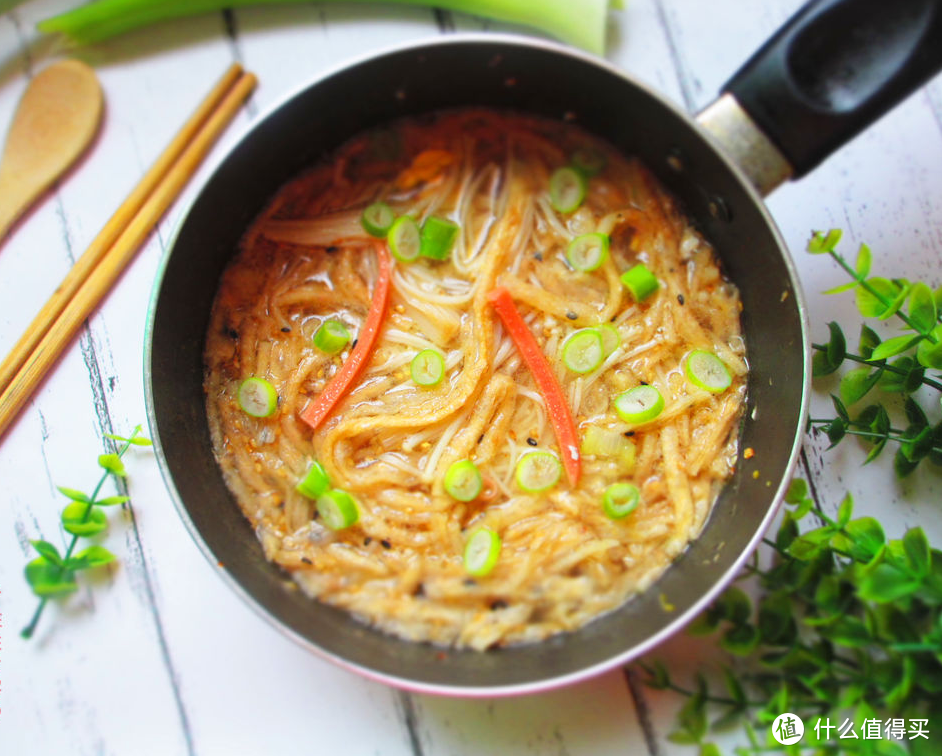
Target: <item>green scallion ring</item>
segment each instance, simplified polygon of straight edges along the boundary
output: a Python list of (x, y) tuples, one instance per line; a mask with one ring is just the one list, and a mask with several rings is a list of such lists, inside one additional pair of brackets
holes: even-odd
[(629, 291), (636, 302), (641, 302), (658, 290), (659, 286), (658, 280), (650, 270), (643, 264), (639, 263), (622, 274), (620, 279), (625, 286)]
[(649, 385), (642, 385), (631, 389), (617, 396), (614, 401), (615, 411), (623, 421), (633, 424), (641, 424), (654, 419), (663, 411), (665, 404), (663, 397), (656, 387)]
[(448, 258), (460, 230), (459, 225), (449, 220), (440, 218), (436, 216), (431, 216), (426, 219), (421, 230), (420, 247), (421, 256), (436, 260), (444, 260)]
[(576, 150), (571, 156), (571, 165), (584, 176), (588, 178), (592, 177), (598, 174), (605, 168), (607, 161), (605, 154), (596, 148), (587, 146)]
[(305, 475), (296, 485), (295, 490), (308, 498), (315, 500), (331, 488), (329, 478), (327, 473), (323, 466), (315, 460), (311, 462), (310, 466)]
[(278, 395), (276, 390), (270, 382), (262, 378), (252, 376), (246, 379), (240, 384), (237, 397), (240, 408), (249, 415), (260, 418), (271, 416), (277, 408), (278, 400)]
[(324, 525), (332, 530), (340, 530), (355, 524), (359, 518), (359, 511), (355, 499), (348, 493), (339, 489), (330, 489), (319, 496), (316, 501), (316, 508)]
[(551, 203), (556, 212), (567, 213), (573, 212), (582, 204), (587, 192), (587, 183), (585, 177), (571, 166), (558, 169), (551, 175), (549, 185)]
[(621, 519), (632, 513), (638, 505), (640, 497), (639, 489), (635, 485), (625, 482), (613, 483), (605, 489), (602, 504), (604, 513), (611, 519)]
[(559, 481), (562, 471), (561, 461), (554, 454), (544, 451), (532, 451), (523, 455), (516, 465), (515, 470), (515, 479), (519, 487), (527, 493), (538, 493), (550, 489)]
[(411, 363), (410, 370), (412, 379), (418, 386), (431, 387), (438, 385), (442, 380), (445, 372), (445, 364), (443, 356), (437, 351), (433, 349), (425, 349), (416, 354)]
[(421, 243), (421, 234), (417, 223), (409, 216), (401, 216), (392, 224), (387, 235), (387, 241), (390, 251), (395, 258), (403, 262), (411, 262), (419, 258)]
[(596, 369), (602, 364), (604, 357), (604, 351), (601, 333), (596, 328), (586, 328), (573, 333), (564, 341), (562, 349), (562, 359), (568, 369), (580, 374), (588, 373)]
[(468, 459), (464, 459), (455, 462), (450, 465), (444, 476), (444, 487), (449, 496), (459, 501), (467, 502), (477, 498), (483, 487), (482, 475), (474, 462)]
[(621, 343), (621, 338), (620, 333), (616, 327), (610, 323), (603, 323), (597, 327), (602, 341), (603, 351), (603, 356), (606, 358), (616, 350)]
[(601, 233), (588, 233), (576, 237), (569, 243), (566, 253), (567, 260), (574, 269), (581, 272), (590, 272), (599, 268), (608, 257), (610, 244), (609, 236)]
[(713, 353), (702, 350), (693, 350), (685, 360), (685, 372), (689, 380), (696, 386), (712, 393), (721, 393), (730, 387), (732, 381), (732, 377), (726, 365)]
[(366, 232), (372, 236), (382, 239), (386, 237), (396, 218), (395, 212), (389, 205), (384, 202), (376, 202), (365, 208), (361, 216), (361, 224)]
[(491, 573), (499, 560), (501, 549), (501, 539), (499, 535), (489, 528), (481, 527), (472, 532), (466, 543), (463, 556), (463, 561), (465, 572), (472, 577), (484, 577)]
[(328, 354), (336, 354), (344, 349), (351, 339), (351, 335), (345, 326), (338, 320), (330, 319), (323, 322), (316, 332), (313, 338), (314, 345), (320, 350)]

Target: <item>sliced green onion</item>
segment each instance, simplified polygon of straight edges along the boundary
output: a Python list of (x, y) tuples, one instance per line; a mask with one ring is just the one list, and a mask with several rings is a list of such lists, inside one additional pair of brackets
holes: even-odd
[(562, 466), (559, 460), (554, 454), (543, 451), (533, 451), (525, 454), (518, 462), (515, 469), (515, 479), (520, 488), (528, 493), (537, 493), (547, 490), (555, 485), (561, 477)]
[(437, 260), (444, 260), (448, 258), (461, 227), (452, 221), (434, 216), (430, 216), (426, 220), (421, 230), (420, 249), (420, 254), (425, 257)]
[(577, 271), (586, 272), (594, 271), (602, 265), (608, 256), (610, 243), (608, 235), (600, 233), (588, 233), (576, 237), (569, 243), (566, 254), (567, 259), (572, 267)]
[(492, 571), (498, 562), (501, 550), (501, 540), (499, 535), (489, 528), (481, 527), (476, 530), (470, 535), (464, 550), (463, 560), (465, 572), (474, 577), (484, 577)]
[(273, 385), (267, 380), (253, 376), (246, 379), (242, 382), (238, 390), (238, 403), (242, 410), (253, 417), (267, 417), (273, 414), (277, 408), (278, 398), (277, 392)]
[(577, 209), (585, 198), (587, 190), (587, 181), (575, 168), (565, 167), (556, 170), (551, 176), (549, 184), (551, 204), (556, 211), (563, 213), (568, 213)]
[(474, 462), (468, 459), (464, 459), (452, 463), (444, 475), (444, 490), (453, 498), (459, 501), (467, 502), (477, 498), (483, 488), (482, 476)]
[(694, 385), (713, 393), (721, 393), (730, 387), (732, 380), (731, 375), (727, 367), (717, 356), (710, 352), (702, 350), (695, 350), (690, 353), (685, 362), (685, 371), (688, 378)]
[(642, 385), (629, 390), (617, 396), (614, 401), (615, 410), (619, 417), (626, 422), (636, 424), (647, 422), (654, 419), (663, 411), (665, 403), (661, 393), (652, 385)]
[(567, 368), (577, 373), (582, 374), (588, 373), (596, 369), (603, 363), (604, 353), (601, 335), (596, 328), (587, 328), (575, 332), (568, 337), (563, 344), (562, 353), (562, 359)]
[(339, 321), (331, 319), (323, 322), (316, 332), (313, 338), (314, 345), (320, 350), (328, 354), (334, 354), (338, 353), (344, 349), (351, 339), (351, 335), (345, 326)]
[(642, 301), (658, 290), (659, 286), (657, 279), (650, 270), (643, 264), (639, 263), (622, 274), (621, 279), (622, 283), (626, 286), (637, 303)]
[(635, 462), (636, 451), (634, 442), (618, 431), (601, 427), (596, 425), (590, 425), (585, 432), (581, 445), (583, 455), (599, 456), (618, 460), (624, 469), (629, 470), (633, 469)]
[(395, 258), (403, 262), (411, 262), (417, 259), (420, 253), (421, 237), (419, 228), (414, 219), (409, 216), (401, 216), (392, 224), (387, 235), (387, 241), (390, 251)]
[(599, 150), (593, 147), (584, 147), (576, 150), (572, 155), (571, 160), (572, 166), (584, 176), (588, 178), (592, 177), (598, 174), (605, 168), (607, 161), (605, 154)]
[(603, 351), (603, 356), (606, 358), (617, 349), (621, 342), (621, 338), (620, 333), (616, 327), (610, 323), (603, 323), (597, 327), (602, 341)]
[(602, 505), (604, 513), (611, 519), (621, 519), (632, 513), (638, 505), (640, 497), (639, 489), (631, 483), (621, 482), (608, 486), (604, 492)]
[(316, 508), (325, 526), (333, 530), (338, 530), (351, 526), (359, 520), (359, 511), (355, 499), (348, 493), (339, 489), (331, 489), (318, 496), (316, 503)]
[(425, 387), (432, 387), (441, 382), (445, 372), (445, 366), (444, 359), (440, 353), (433, 349), (426, 349), (419, 352), (412, 360), (410, 369), (412, 380), (418, 385)]
[(312, 461), (310, 466), (304, 477), (297, 483), (295, 490), (305, 496), (315, 500), (331, 488), (330, 482), (326, 471), (322, 465), (316, 461)]
[(377, 238), (385, 239), (396, 218), (395, 211), (387, 204), (383, 202), (377, 202), (368, 206), (363, 212), (361, 218), (361, 224), (368, 234)]

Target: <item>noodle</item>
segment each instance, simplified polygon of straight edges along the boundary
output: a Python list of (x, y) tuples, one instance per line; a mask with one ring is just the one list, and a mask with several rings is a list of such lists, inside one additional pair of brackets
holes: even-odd
[[(701, 530), (723, 481), (732, 473), (747, 374), (738, 292), (722, 276), (713, 252), (642, 165), (569, 125), (473, 108), (408, 120), (349, 141), (331, 159), (285, 186), (244, 237), (239, 254), (224, 274), (212, 314), (204, 352), (207, 411), (216, 457), (241, 509), (257, 532), (267, 557), (289, 573), (307, 593), (385, 631), (413, 640), (473, 648), (537, 641), (583, 625), (646, 589)], [(365, 206), (381, 197), (400, 215), (448, 217), (461, 227), (449, 261), (396, 263), (386, 316), (373, 353), (359, 378), (314, 434), (298, 415), (338, 371), (352, 347), (331, 356), (312, 347), (312, 336), (327, 318), (341, 321), (355, 338), (366, 317), (378, 271), (371, 244), (357, 220)], [(525, 493), (515, 483), (514, 468), (523, 453), (537, 449), (559, 454), (554, 427), (537, 385), (486, 298), (497, 285), (508, 289), (553, 368), (582, 439), (591, 426), (622, 439), (628, 457), (583, 454), (579, 487), (561, 482), (543, 493)], [(608, 161), (578, 210), (567, 215), (554, 210), (547, 191), (549, 177), (575, 149), (590, 145)], [(318, 518), (313, 501), (294, 489), (313, 458), (324, 466), (333, 486), (349, 492), (359, 505), (359, 521), (350, 527), (332, 531)], [(565, 340), (574, 330), (612, 324), (622, 341), (593, 371), (577, 376), (561, 360)], [(718, 395), (694, 386), (684, 376), (682, 360), (693, 349), (712, 351), (729, 367), (733, 386)], [(666, 401), (661, 415), (634, 427), (616, 416), (611, 399), (640, 384), (656, 385)], [(470, 578), (461, 563), (465, 540), (480, 525), (501, 535), (501, 558), (487, 577)], [(573, 236), (594, 231), (610, 236), (610, 256), (594, 273), (576, 273), (566, 263), (565, 250)], [(460, 459), (472, 459), (484, 475), (484, 492), (470, 502), (453, 500), (442, 485), (446, 469)], [(241, 411), (236, 393), (248, 376), (264, 377), (275, 387), (280, 402), (273, 416), (258, 418)], [(632, 481), (640, 491), (640, 506), (626, 519), (610, 519), (600, 505), (606, 487), (617, 481)], [(430, 347), (442, 353), (446, 376), (438, 386), (420, 387), (410, 379), (410, 362), (419, 351)], [(662, 287), (649, 301), (635, 304), (618, 277), (638, 262), (651, 268)]]

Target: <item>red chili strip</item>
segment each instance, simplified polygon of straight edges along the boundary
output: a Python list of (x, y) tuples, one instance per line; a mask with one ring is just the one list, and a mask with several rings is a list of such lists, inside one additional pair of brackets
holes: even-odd
[(570, 483), (574, 488), (578, 483), (581, 472), (581, 462), (577, 431), (560, 385), (542, 350), (518, 311), (508, 290), (503, 287), (497, 287), (488, 293), (488, 298), (527, 365), (545, 401), (550, 420), (553, 426), (562, 455), (562, 462)]
[(347, 392), (371, 357), (386, 310), (391, 281), (392, 265), (389, 250), (384, 242), (377, 242), (375, 246), (379, 265), (379, 272), (370, 308), (363, 326), (357, 337), (357, 343), (340, 369), (315, 399), (307, 405), (300, 415), (301, 419), (316, 430)]

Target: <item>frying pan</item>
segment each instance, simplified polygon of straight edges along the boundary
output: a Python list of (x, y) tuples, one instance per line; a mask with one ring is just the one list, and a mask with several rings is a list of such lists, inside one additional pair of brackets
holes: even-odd
[[(150, 427), (167, 486), (194, 539), (226, 581), (263, 617), (311, 650), (346, 667), (393, 685), (443, 695), (490, 696), (534, 692), (589, 677), (643, 654), (696, 616), (733, 578), (773, 518), (793, 471), (805, 422), (810, 356), (805, 309), (794, 266), (760, 196), (788, 177), (799, 177), (932, 75), (942, 64), (942, 5), (934, 0), (818, 0), (802, 8), (727, 84), (721, 97), (695, 120), (605, 62), (555, 44), (507, 35), (460, 35), (386, 51), (340, 69), (287, 98), (258, 123), (219, 165), (189, 209), (163, 262), (151, 304), (145, 354), (145, 377)], [(751, 370), (739, 449), (754, 448), (751, 460), (740, 459), (702, 534), (648, 591), (584, 628), (536, 644), (479, 652), (406, 642), (370, 629), (340, 611), (285, 589), (286, 575), (265, 560), (257, 539), (225, 485), (213, 457), (204, 408), (202, 350), (212, 302), (222, 271), (237, 249), (239, 238), (280, 186), (358, 132), (404, 116), (469, 105), (511, 109), (571, 121), (641, 158), (681, 201), (688, 215), (718, 250), (726, 273), (739, 287), (743, 303), (742, 322)]]

